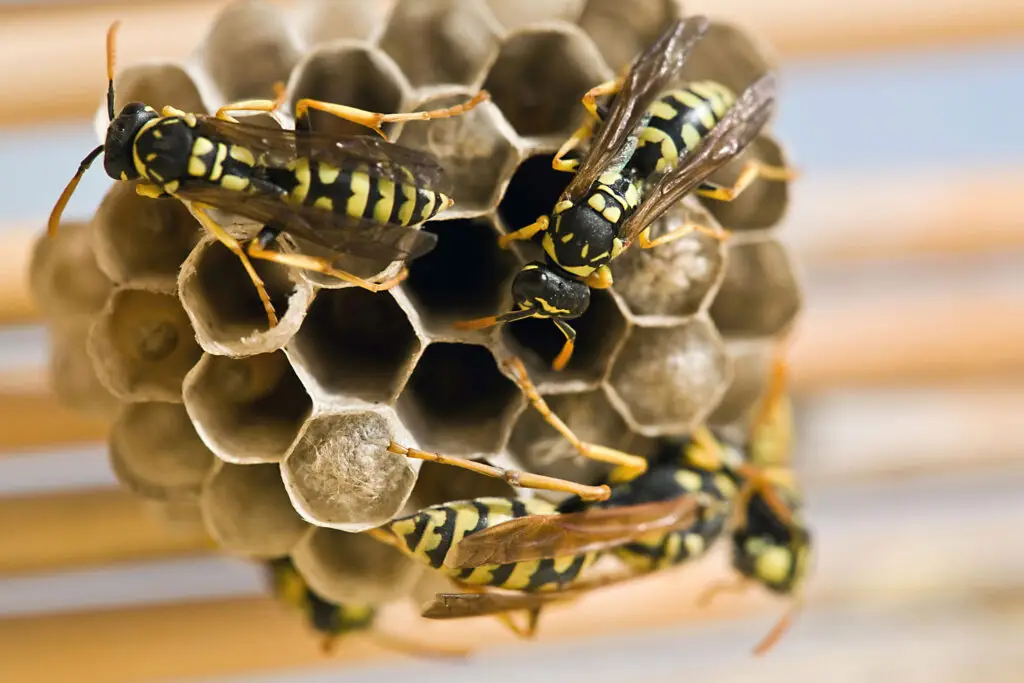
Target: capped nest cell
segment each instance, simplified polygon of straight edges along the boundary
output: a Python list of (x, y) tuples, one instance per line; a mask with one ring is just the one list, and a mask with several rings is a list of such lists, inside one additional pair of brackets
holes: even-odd
[[(114, 183), (90, 224), (65, 223), (54, 239), (41, 239), (32, 265), (32, 285), (54, 334), (55, 366), (75, 366), (59, 390), (71, 405), (117, 415), (110, 445), (115, 469), (126, 485), (149, 499), (197, 504), (212, 539), (232, 554), (263, 559), (289, 554), (309, 584), (328, 598), (390, 601), (425, 585), (419, 568), (361, 531), (428, 504), (512, 492), (499, 480), (405, 457), (389, 446), (400, 444), (592, 484), (606, 467), (582, 458), (526, 402), (500, 361), (510, 353), (519, 356), (550, 405), (584, 439), (643, 455), (654, 452), (659, 438), (683, 435), (702, 422), (731, 423), (741, 418), (761, 395), (768, 348), (790, 326), (802, 303), (788, 254), (774, 232), (788, 201), (787, 183), (757, 180), (736, 203), (687, 198), (653, 225), (654, 237), (689, 221), (732, 233), (727, 243), (697, 232), (653, 250), (632, 249), (613, 263), (614, 287), (594, 292), (588, 312), (572, 323), (579, 334), (573, 359), (561, 373), (549, 367), (564, 339), (550, 321), (528, 320), (499, 328), (459, 331), (452, 322), (500, 313), (511, 305), (510, 283), (522, 265), (542, 254), (533, 242), (499, 248), (498, 237), (548, 214), (571, 176), (551, 169), (552, 155), (585, 115), (579, 99), (591, 87), (612, 77), (683, 11), (673, 0), (394, 0), (379, 3), (309, 0), (285, 10), (261, 0), (241, 0), (224, 9), (185, 64), (124, 65), (116, 74), (117, 107), (132, 99), (207, 113), (237, 98), (273, 97), (275, 82), (286, 83), (281, 126), (292, 127), (295, 101), (310, 97), (387, 113), (448, 107), (486, 87), (492, 98), (462, 117), (384, 126), (398, 143), (434, 154), (447, 169), (456, 203), (420, 228), (439, 236), (434, 251), (408, 264), (408, 278), (390, 292), (372, 293), (322, 275), (255, 260), (280, 322), (272, 328), (242, 264), (176, 201), (139, 198), (127, 184)], [(684, 70), (687, 78), (716, 78), (739, 91), (771, 66), (760, 47), (742, 31), (712, 19), (711, 30)], [(744, 159), (784, 160), (779, 143), (767, 132), (714, 179), (730, 184)], [(397, 265), (344, 256), (338, 266), (364, 277), (397, 271)], [(316, 111), (310, 125), (333, 133), (373, 133)], [(238, 239), (250, 239), (261, 226), (235, 221), (224, 224)], [(280, 250), (316, 253), (310, 245), (282, 237)]]

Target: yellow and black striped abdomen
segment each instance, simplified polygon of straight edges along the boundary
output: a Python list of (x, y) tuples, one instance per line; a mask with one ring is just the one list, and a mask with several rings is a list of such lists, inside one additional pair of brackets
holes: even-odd
[(444, 559), (451, 548), (466, 536), (509, 520), (530, 515), (555, 514), (555, 506), (540, 500), (526, 500), (494, 497), (482, 498), (432, 506), (391, 522), (390, 528), (398, 543), (399, 549), (410, 557), (465, 583), (469, 584), (527, 591), (552, 589), (572, 582), (596, 559), (594, 555), (576, 556), (538, 560), (502, 565), (490, 565), (465, 569), (449, 569), (443, 566)]
[(724, 85), (711, 81), (692, 82), (685, 88), (664, 93), (648, 108), (651, 116), (647, 125), (639, 135), (638, 147), (628, 164), (642, 179), (676, 164), (680, 158), (696, 148), (700, 142), (723, 117), (735, 101), (735, 94)]
[(301, 158), (292, 163), (285, 169), (267, 172), (267, 178), (287, 191), (289, 202), (379, 223), (406, 226), (417, 225), (434, 217), (438, 212), (453, 203), (445, 194), (418, 186), (409, 177), (408, 181), (398, 181), (372, 174), (365, 165), (343, 168), (323, 162)]

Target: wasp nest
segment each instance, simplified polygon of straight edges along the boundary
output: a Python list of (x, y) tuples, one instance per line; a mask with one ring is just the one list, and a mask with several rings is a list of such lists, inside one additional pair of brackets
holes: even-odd
[[(686, 200), (659, 222), (656, 232), (688, 220), (733, 231), (728, 244), (698, 233), (650, 251), (633, 249), (613, 263), (614, 288), (595, 292), (588, 312), (576, 321), (577, 351), (563, 373), (549, 370), (563, 338), (549, 321), (526, 320), (500, 329), (458, 332), (452, 322), (496, 313), (510, 306), (510, 283), (519, 266), (540, 253), (532, 243), (501, 250), (496, 238), (549, 212), (570, 176), (551, 169), (553, 154), (581, 120), (583, 92), (617, 73), (682, 11), (672, 2), (601, 0), (552, 2), (419, 0), (378, 3), (329, 0), (300, 4), (290, 15), (257, 0), (233, 4), (224, 11), (186, 64), (126, 65), (117, 75), (117, 107), (132, 100), (208, 113), (230, 100), (274, 97), (274, 82), (286, 82), (287, 112), (303, 96), (376, 111), (395, 112), (448, 106), (486, 87), (492, 98), (464, 116), (391, 128), (393, 140), (438, 155), (453, 180), (456, 205), (422, 227), (440, 236), (435, 251), (409, 264), (409, 279), (391, 291), (377, 294), (264, 261), (254, 261), (281, 319), (273, 329), (238, 259), (201, 229), (181, 203), (140, 198), (124, 182), (113, 185), (90, 226), (65, 225), (54, 241), (42, 241), (34, 270), (36, 290), (59, 335), (57, 363), (75, 366), (61, 392), (81, 407), (119, 406), (110, 446), (116, 469), (126, 484), (147, 497), (197, 502), (212, 538), (231, 552), (262, 559), (290, 553), (308, 582), (329, 598), (391, 599), (414, 588), (419, 572), (390, 549), (358, 533), (405, 511), (439, 501), (510, 492), (506, 485), (467, 472), (407, 459), (384, 450), (389, 441), (582, 481), (601, 475), (600, 467), (582, 460), (527, 404), (495, 359), (510, 352), (520, 356), (552, 406), (583, 439), (643, 453), (657, 437), (684, 434), (703, 420), (731, 423), (743, 417), (761, 391), (771, 340), (788, 328), (801, 303), (786, 251), (773, 234), (787, 204), (786, 184), (758, 181), (734, 203)], [(686, 78), (714, 78), (739, 92), (770, 66), (758, 45), (731, 25), (715, 23), (684, 69)], [(768, 133), (714, 179), (731, 183), (745, 158), (782, 163), (782, 150)], [(315, 111), (314, 128), (367, 133)], [(367, 277), (396, 264), (348, 261), (344, 267)], [(239, 226), (239, 235), (252, 236), (259, 226)]]

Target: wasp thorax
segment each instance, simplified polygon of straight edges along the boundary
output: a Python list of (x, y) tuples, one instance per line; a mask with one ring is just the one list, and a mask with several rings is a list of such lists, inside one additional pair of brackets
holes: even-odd
[(587, 285), (559, 268), (540, 262), (533, 262), (524, 266), (514, 280), (512, 286), (512, 291), (515, 302), (518, 306), (530, 308), (543, 317), (570, 319), (582, 316), (590, 305), (590, 291)]
[(104, 147), (104, 169), (109, 176), (116, 180), (130, 180), (139, 177), (133, 158), (133, 146), (139, 131), (145, 124), (159, 116), (156, 111), (140, 102), (131, 102), (124, 106), (119, 114), (113, 119), (108, 127)]

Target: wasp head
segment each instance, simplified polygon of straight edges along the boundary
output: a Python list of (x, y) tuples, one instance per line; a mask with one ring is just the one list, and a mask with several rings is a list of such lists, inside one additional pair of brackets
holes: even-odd
[(145, 124), (159, 116), (157, 111), (139, 102), (131, 102), (124, 106), (120, 112), (109, 124), (104, 145), (104, 169), (109, 176), (116, 180), (132, 180), (140, 177), (134, 163), (133, 146), (138, 132)]
[(590, 304), (590, 289), (584, 282), (574, 277), (560, 268), (540, 262), (533, 262), (524, 266), (512, 282), (512, 292), (515, 303), (519, 309), (530, 309), (535, 317), (566, 319), (577, 318), (585, 313)]

